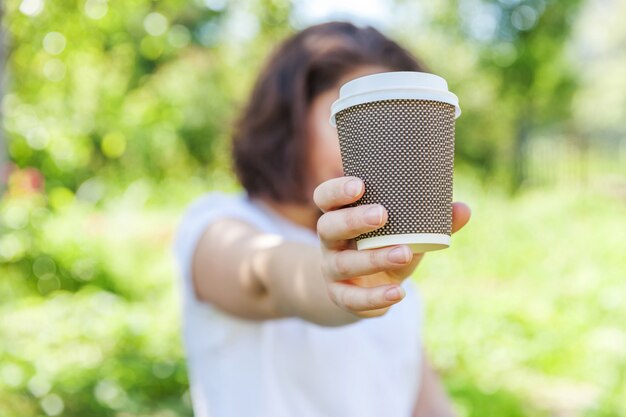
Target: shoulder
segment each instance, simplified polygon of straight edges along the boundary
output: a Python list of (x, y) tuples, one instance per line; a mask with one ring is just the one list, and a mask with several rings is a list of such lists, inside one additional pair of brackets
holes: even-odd
[(245, 194), (241, 193), (237, 194), (228, 194), (221, 192), (211, 192), (201, 196), (192, 202), (187, 208), (180, 219), (174, 241), (174, 251), (179, 257), (186, 258), (192, 253), (198, 241), (207, 227), (216, 220), (222, 218), (235, 215), (239, 212), (243, 211), (242, 207), (242, 202), (245, 198)]
[(210, 192), (198, 198), (190, 204), (182, 216), (178, 226), (174, 242), (174, 249), (177, 255), (182, 258), (188, 258), (194, 251), (199, 240), (210, 225), (216, 221), (229, 219), (245, 223), (253, 228), (261, 230), (267, 229), (267, 218), (250, 202), (246, 193), (242, 192), (234, 194), (229, 194), (222, 192)]

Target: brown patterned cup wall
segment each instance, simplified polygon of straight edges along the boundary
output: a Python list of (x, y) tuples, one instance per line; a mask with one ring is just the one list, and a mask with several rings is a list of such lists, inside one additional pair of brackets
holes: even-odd
[(378, 230), (360, 235), (357, 240), (380, 236), (406, 234), (451, 234), (454, 144), (455, 128), (455, 109), (453, 105), (437, 101), (410, 99), (394, 99), (370, 102), (353, 106), (336, 113), (336, 120), (342, 159), (344, 175), (360, 177), (365, 182), (365, 195), (354, 205), (381, 204), (388, 210), (389, 222)]

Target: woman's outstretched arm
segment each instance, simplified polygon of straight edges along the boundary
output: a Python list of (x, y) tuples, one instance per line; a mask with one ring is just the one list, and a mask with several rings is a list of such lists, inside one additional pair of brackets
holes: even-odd
[[(212, 303), (223, 310), (240, 317), (258, 320), (295, 316), (321, 325), (336, 326), (351, 323), (361, 318), (381, 315), (405, 296), (400, 285), (417, 266), (423, 255), (413, 255), (406, 244), (365, 251), (356, 251), (353, 238), (360, 234), (382, 227), (387, 221), (387, 211), (380, 205), (344, 207), (362, 197), (365, 188), (361, 180), (351, 177), (343, 177), (330, 180), (320, 185), (315, 192), (315, 202), (324, 213), (319, 219), (317, 229), (322, 248), (283, 240), (279, 236), (263, 233), (242, 221), (233, 219), (223, 219), (208, 227), (197, 246), (193, 263), (194, 286), (199, 299)], [(456, 231), (469, 220), (469, 210), (464, 204), (454, 204), (453, 209), (453, 227)]]
[(340, 308), (330, 300), (320, 268), (321, 256), (319, 248), (309, 245), (284, 241), (278, 236), (262, 233), (240, 220), (224, 219), (215, 223), (208, 228), (198, 245), (194, 261), (194, 283), (197, 297), (212, 304), (233, 315), (249, 319), (260, 320), (293, 316), (298, 316), (315, 323), (329, 326), (347, 324), (355, 321), (359, 318)]

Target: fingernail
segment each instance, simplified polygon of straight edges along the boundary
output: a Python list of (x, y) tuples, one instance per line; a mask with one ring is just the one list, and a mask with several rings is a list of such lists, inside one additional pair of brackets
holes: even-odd
[(361, 181), (355, 179), (348, 181), (344, 186), (344, 190), (347, 195), (351, 197), (355, 197), (359, 195), (361, 193), (363, 185)]
[(391, 288), (385, 292), (385, 296), (386, 300), (390, 301), (394, 301), (403, 299), (404, 298), (406, 294), (405, 290), (401, 287), (395, 287)]
[(380, 225), (382, 222), (383, 214), (382, 207), (378, 206), (376, 206), (368, 209), (365, 213), (365, 220), (368, 224), (373, 225)]
[(410, 259), (410, 253), (407, 247), (403, 246), (395, 248), (389, 252), (387, 256), (389, 261), (396, 263), (407, 263)]

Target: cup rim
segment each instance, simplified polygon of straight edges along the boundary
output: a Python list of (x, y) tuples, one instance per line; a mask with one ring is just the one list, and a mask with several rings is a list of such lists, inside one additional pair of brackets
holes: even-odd
[(357, 78), (346, 83), (340, 88), (340, 96), (331, 106), (330, 124), (336, 127), (336, 113), (356, 105), (384, 100), (403, 99), (432, 100), (452, 104), (455, 108), (455, 119), (461, 115), (458, 97), (448, 90), (447, 83), (442, 77), (430, 73), (405, 71), (396, 71), (373, 74)]

